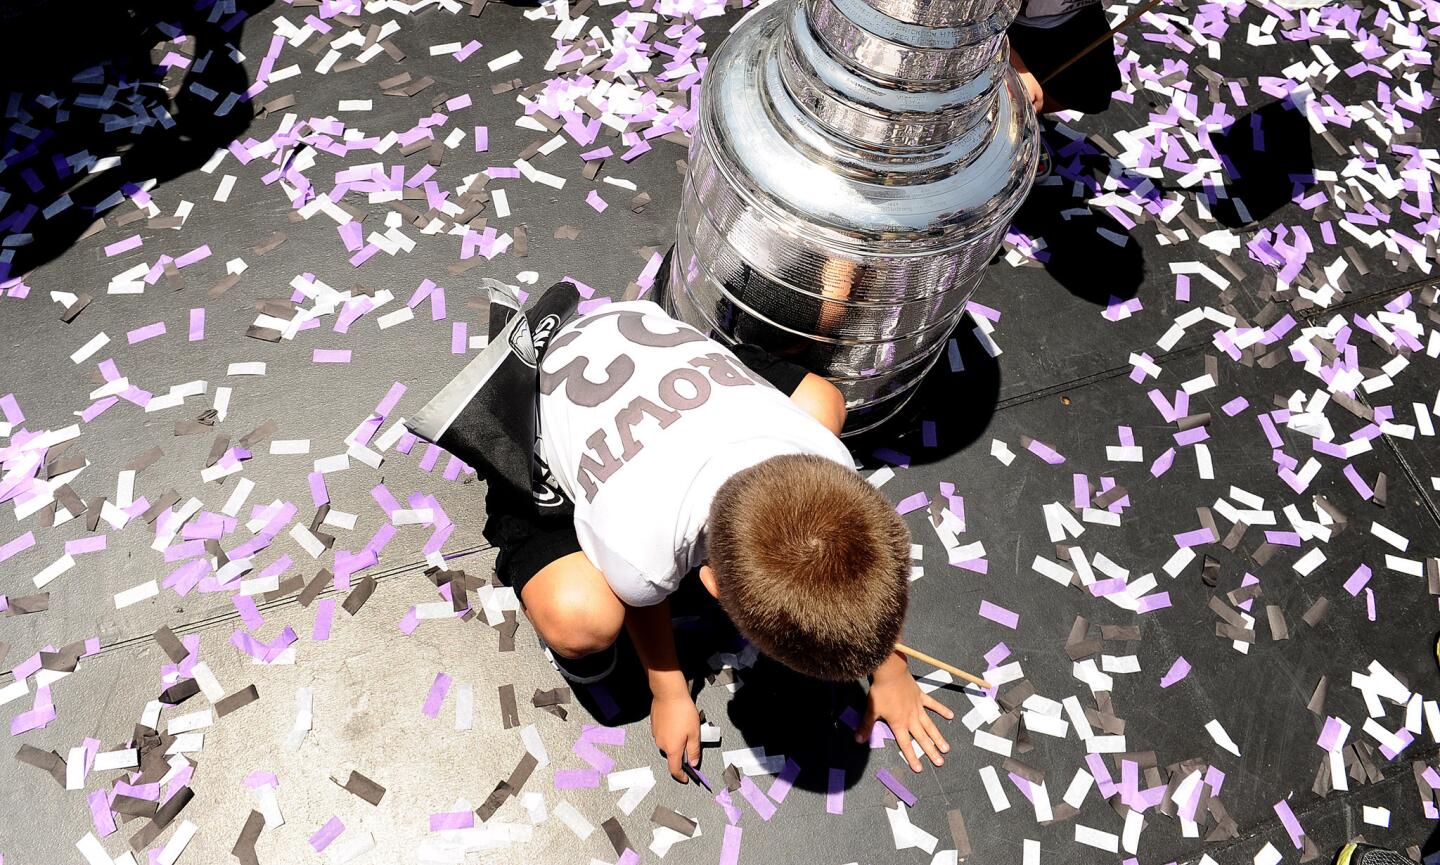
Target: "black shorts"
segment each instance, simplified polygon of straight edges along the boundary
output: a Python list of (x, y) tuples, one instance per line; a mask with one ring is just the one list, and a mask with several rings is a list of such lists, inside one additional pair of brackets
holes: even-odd
[[(518, 594), (533, 576), (554, 561), (581, 550), (571, 516), (550, 516), (540, 513), (529, 498), (520, 496), (499, 485), (491, 484), (486, 493), (487, 522), (483, 530), (484, 537), (499, 550), (496, 566), (496, 576)], [(774, 357), (755, 345), (742, 344), (732, 348), (733, 353), (750, 369), (783, 393), (793, 394), (808, 372), (802, 366)]]
[[(1037, 80), (1042, 81), (1064, 62), (1111, 29), (1099, 3), (1084, 7), (1068, 20), (1052, 28), (1032, 27), (1017, 23), (1009, 27), (1008, 34), (1012, 49), (1018, 53)], [(1112, 93), (1121, 86), (1120, 72), (1114, 55), (1114, 39), (1110, 36), (1102, 44), (1068, 67), (1053, 80), (1042, 85), (1048, 96), (1065, 108), (1091, 114), (1102, 112), (1109, 107)]]

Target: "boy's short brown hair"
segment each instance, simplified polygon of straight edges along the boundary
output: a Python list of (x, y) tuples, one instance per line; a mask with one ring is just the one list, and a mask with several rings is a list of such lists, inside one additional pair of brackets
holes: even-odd
[(807, 675), (834, 681), (859, 679), (873, 672), (894, 650), (907, 607), (910, 560), (909, 532), (890, 502), (852, 469), (813, 454), (776, 456), (735, 474), (722, 485), (711, 506), (707, 534), (709, 563), (715, 574), (719, 601), (740, 631), (766, 654)]

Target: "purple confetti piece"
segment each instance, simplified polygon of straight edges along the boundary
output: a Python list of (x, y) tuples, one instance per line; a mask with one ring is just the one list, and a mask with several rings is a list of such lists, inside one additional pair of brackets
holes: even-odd
[(739, 808), (735, 805), (728, 789), (722, 788), (719, 793), (715, 795), (715, 800), (722, 808), (725, 811), (727, 819), (730, 824), (736, 824), (742, 818), (742, 813)]
[(1357, 596), (1370, 580), (1372, 572), (1369, 566), (1365, 564), (1361, 564), (1352, 575), (1348, 578), (1344, 584), (1344, 588), (1352, 597)]
[(25, 416), (21, 410), (19, 405), (13, 394), (7, 394), (0, 398), (0, 413), (3, 413), (6, 422), (16, 427), (22, 424), (25, 420)]
[(985, 600), (982, 600), (979, 609), (980, 616), (1013, 630), (1018, 626), (1019, 614)]
[(183, 268), (212, 256), (212, 251), (207, 243), (185, 254), (173, 261), (177, 268)]
[[(116, 829), (107, 794), (105, 790), (95, 790), (88, 795), (87, 799), (96, 833), (101, 837), (106, 837), (113, 833)], [(0, 865), (4, 862), (0, 861)]]
[(320, 349), (318, 348), (313, 350), (312, 359), (312, 363), (337, 364), (347, 364), (351, 362), (352, 351), (348, 349)]
[(1055, 465), (1061, 464), (1065, 462), (1065, 457), (1044, 443), (1031, 439), (1027, 444), (1027, 450), (1041, 459), (1048, 464)]
[(1192, 668), (1189, 662), (1182, 655), (1174, 661), (1169, 669), (1160, 680), (1160, 686), (1163, 688), (1168, 688), (1176, 684), (1188, 676)]
[(899, 514), (904, 515), (927, 506), (929, 503), (928, 495), (922, 491), (916, 493), (901, 500), (897, 505), (896, 509)]
[(1177, 546), (1181, 548), (1188, 548), (1212, 543), (1218, 540), (1213, 531), (1208, 528), (1202, 528), (1175, 535), (1174, 540)]
[(432, 718), (437, 717), (443, 702), (452, 682), (451, 677), (442, 672), (437, 674), (430, 689), (422, 710), (425, 715)]
[(908, 468), (910, 465), (910, 457), (906, 454), (887, 448), (877, 448), (871, 453), (875, 458), (897, 467)]
[(106, 257), (113, 257), (133, 249), (137, 248), (142, 245), (142, 238), (137, 234), (119, 241), (117, 241), (104, 247), (104, 253)]
[(308, 476), (309, 487), (312, 498), (312, 502), (317, 508), (329, 502), (328, 488), (323, 473), (319, 472), (311, 472)]
[(33, 532), (26, 532), (25, 534), (3, 545), (0, 545), (0, 562), (5, 561), (21, 552), (27, 550), (35, 545), (35, 540)]
[(244, 595), (235, 595), (232, 599), (233, 604), (239, 613), (247, 628), (253, 632), (261, 630), (264, 625), (264, 618), (259, 612), (252, 597)]
[(1247, 399), (1243, 397), (1237, 397), (1222, 405), (1222, 410), (1227, 416), (1233, 417), (1250, 406)]
[(876, 772), (877, 779), (909, 807), (914, 807), (918, 801), (916, 796), (887, 769), (882, 768)]
[(158, 322), (131, 330), (127, 334), (127, 340), (128, 344), (133, 345), (164, 334), (166, 333), (166, 327), (164, 322)]
[(554, 777), (554, 789), (569, 789), (594, 788), (600, 785), (601, 775), (600, 771), (595, 769), (562, 769), (556, 771)]
[(1374, 591), (1368, 587), (1365, 587), (1364, 590), (1366, 598), (1367, 619), (1372, 622), (1377, 621), (1377, 614)]
[(318, 600), (314, 625), (312, 633), (312, 640), (319, 641), (328, 640), (332, 628), (335, 603), (335, 598), (323, 598)]
[(1209, 434), (1206, 426), (1198, 426), (1188, 430), (1182, 431), (1174, 434), (1173, 438), (1178, 446), (1190, 446), (1209, 439)]
[(1146, 596), (1140, 599), (1137, 603), (1137, 612), (1142, 614), (1151, 612), (1160, 609), (1168, 608), (1172, 605), (1170, 596), (1168, 592), (1158, 592)]
[(1360, 496), (1367, 501), (1373, 498), (1374, 493), (1370, 486), (1361, 477), (1353, 465), (1347, 464), (1343, 470), (1343, 474)]
[(1153, 477), (1159, 477), (1167, 472), (1172, 466), (1176, 453), (1174, 448), (1169, 448), (1164, 452), (1151, 464), (1150, 471)]
[(728, 824), (725, 828), (720, 859), (720, 865), (738, 865), (741, 842), (742, 830), (738, 825)]
[(869, 746), (872, 750), (884, 748), (887, 741), (894, 741), (896, 738), (892, 730), (884, 720), (876, 720), (871, 728), (869, 740)]
[(468, 324), (464, 321), (456, 321), (452, 323), (452, 331), (451, 350), (452, 354), (461, 355), (466, 353), (468, 348)]
[(1011, 651), (1004, 642), (999, 642), (987, 652), (983, 656), (987, 664), (987, 669), (992, 669), (996, 667), (1003, 661), (1011, 655)]
[(1318, 739), (1317, 744), (1326, 751), (1334, 751), (1338, 742), (1342, 729), (1340, 720), (1330, 715), (1326, 720)]
[(68, 541), (65, 546), (65, 553), (73, 556), (105, 550), (107, 546), (107, 535), (96, 535), (89, 537)]
[(312, 847), (317, 853), (322, 852), (344, 831), (345, 827), (338, 817), (332, 816), (319, 830), (310, 837), (309, 842)]
[(798, 779), (800, 772), (800, 766), (792, 759), (787, 757), (786, 762), (782, 770), (766, 791), (766, 796), (778, 804), (783, 803), (794, 783)]
[(829, 768), (826, 800), (826, 812), (830, 814), (843, 814), (844, 808), (844, 796), (845, 770), (841, 768)]
[(1280, 800), (1272, 807), (1275, 811), (1296, 849), (1304, 849), (1303, 840), (1305, 833), (1292, 811), (1286, 800)]
[(460, 812), (450, 812), (432, 813), (429, 817), (430, 832), (435, 832), (449, 830), (473, 828), (475, 821), (475, 813), (469, 810)]
[(741, 782), (740, 793), (763, 820), (767, 822), (775, 815), (776, 807), (754, 783), (749, 776), (743, 776)]

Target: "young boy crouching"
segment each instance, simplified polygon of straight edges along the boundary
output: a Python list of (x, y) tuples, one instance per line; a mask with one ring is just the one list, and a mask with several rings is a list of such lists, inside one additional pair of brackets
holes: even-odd
[[(668, 597), (691, 572), (718, 601), (742, 635), (769, 656), (804, 674), (834, 682), (872, 677), (868, 710), (856, 738), (864, 740), (876, 718), (887, 721), (913, 771), (921, 770), (910, 739), (937, 765), (949, 747), (926, 710), (952, 719), (953, 712), (919, 690), (895, 646), (907, 608), (910, 549), (908, 529), (886, 498), (859, 476), (838, 437), (845, 409), (839, 392), (824, 379), (744, 345), (731, 351), (646, 301), (613, 303), (585, 316), (573, 317), (573, 287), (561, 282), (496, 335), (489, 348), (419, 414), (413, 428), (480, 468), (490, 483), (486, 536), (501, 550), (496, 573), (515, 589), (531, 622), (568, 679), (594, 682), (613, 670), (621, 628), (630, 636), (652, 689), (651, 730), (676, 780), (685, 781), (682, 760), (699, 765), (700, 719), (677, 659)], [(513, 476), (528, 453), (530, 484)]]

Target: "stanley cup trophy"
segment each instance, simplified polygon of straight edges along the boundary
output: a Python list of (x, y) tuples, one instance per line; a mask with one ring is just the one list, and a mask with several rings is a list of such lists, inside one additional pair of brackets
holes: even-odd
[(828, 378), (843, 392), (848, 407), (847, 436), (873, 428), (901, 409), (939, 356), (1032, 180), (1038, 148), (1037, 120), (1008, 62), (1004, 32), (1016, 13), (1017, 0), (780, 0), (752, 15), (726, 40), (709, 65), (700, 99), (666, 297), (671, 313), (731, 344), (751, 342)]

